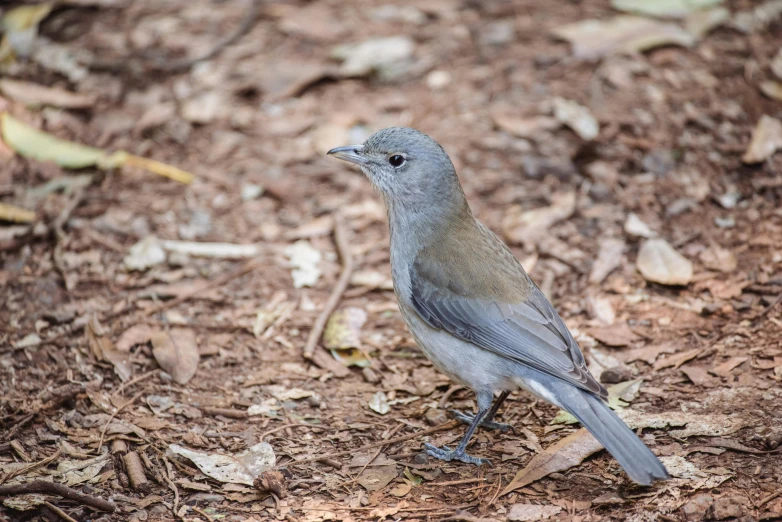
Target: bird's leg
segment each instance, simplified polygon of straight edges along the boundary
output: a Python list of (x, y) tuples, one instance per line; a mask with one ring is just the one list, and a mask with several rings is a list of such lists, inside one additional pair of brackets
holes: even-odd
[(491, 466), (491, 462), (487, 459), (470, 456), (465, 451), (470, 439), (474, 432), (491, 410), (487, 408), (480, 411), (474, 416), (472, 421), (467, 429), (465, 434), (458, 446), (454, 451), (445, 446), (440, 448), (428, 443), (424, 443), (427, 454), (441, 460), (447, 461), (458, 460), (467, 463), (478, 465), (487, 464)]
[[(504, 433), (512, 429), (512, 426), (502, 423), (493, 422), (493, 419), (500, 407), (509, 395), (510, 391), (503, 391), (486, 415), (486, 416), (479, 426), (489, 429), (495, 429)], [(471, 424), (475, 416), (456, 410), (449, 410), (449, 413), (457, 420), (465, 424)]]

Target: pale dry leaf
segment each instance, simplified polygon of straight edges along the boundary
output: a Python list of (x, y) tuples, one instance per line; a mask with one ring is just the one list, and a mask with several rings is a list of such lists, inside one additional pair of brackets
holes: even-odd
[(412, 489), (412, 485), (408, 482), (404, 482), (397, 485), (390, 490), (389, 494), (396, 497), (403, 497), (407, 495)]
[(355, 480), (368, 491), (372, 492), (383, 488), (396, 478), (398, 473), (396, 464), (388, 464), (390, 465), (370, 466)]
[(737, 260), (734, 254), (730, 250), (723, 248), (713, 243), (708, 249), (701, 252), (699, 258), (706, 268), (723, 272), (733, 272), (737, 267)]
[(750, 164), (763, 162), (772, 156), (778, 149), (782, 148), (782, 121), (764, 114), (758, 122), (752, 133), (751, 141), (745, 153), (742, 158), (742, 162)]
[(502, 225), (504, 234), (511, 242), (534, 246), (542, 239), (550, 227), (558, 222), (566, 219), (573, 215), (576, 207), (576, 192), (561, 192), (553, 195), (551, 206), (520, 212), (509, 212), (503, 220)]
[(117, 341), (116, 346), (117, 350), (124, 352), (129, 352), (133, 346), (146, 343), (150, 341), (155, 330), (150, 326), (145, 324), (138, 324), (126, 329)]
[(782, 0), (766, 0), (766, 1), (749, 10), (737, 12), (734, 16), (731, 25), (736, 28), (746, 33), (749, 33), (764, 28), (777, 19), (782, 15)]
[(506, 519), (510, 522), (528, 522), (548, 519), (559, 514), (563, 510), (559, 506), (531, 504), (525, 503), (518, 503), (511, 506)]
[(664, 368), (671, 367), (677, 368), (686, 362), (693, 359), (703, 352), (703, 348), (695, 348), (657, 361), (654, 365), (654, 370), (658, 371)]
[(393, 282), (390, 277), (377, 271), (371, 270), (361, 270), (353, 273), (351, 277), (350, 284), (353, 286), (359, 286), (372, 289), (389, 290), (393, 290)]
[(599, 124), (588, 108), (581, 105), (574, 101), (556, 97), (552, 101), (554, 116), (557, 120), (571, 129), (581, 138), (588, 141), (597, 137), (599, 133)]
[(383, 77), (391, 73), (396, 66), (411, 59), (415, 49), (415, 43), (409, 36), (394, 36), (369, 39), (356, 44), (341, 45), (332, 50), (332, 56), (343, 61), (340, 71), (341, 75), (346, 77), (365, 76), (377, 70)]
[(700, 40), (712, 31), (729, 21), (731, 14), (728, 9), (721, 7), (717, 7), (710, 9), (693, 11), (688, 14), (685, 19), (685, 29), (698, 40)]
[(25, 105), (35, 107), (44, 105), (68, 109), (83, 109), (92, 107), (95, 102), (95, 97), (91, 95), (71, 92), (60, 88), (43, 86), (35, 83), (5, 78), (0, 81), (0, 92), (12, 99)]
[(634, 213), (629, 213), (624, 224), (624, 231), (628, 234), (634, 237), (653, 238), (658, 234), (654, 231)]
[(607, 326), (613, 325), (616, 319), (616, 312), (611, 300), (607, 296), (593, 295), (588, 295), (586, 300), (587, 308), (590, 317), (595, 319), (601, 323)]
[(136, 271), (144, 271), (154, 266), (164, 263), (167, 258), (166, 253), (162, 247), (159, 240), (154, 236), (149, 236), (141, 240), (131, 247), (129, 253), (124, 257), (123, 262), (124, 266), (129, 270)]
[(678, 438), (685, 438), (695, 436), (722, 436), (734, 433), (744, 427), (752, 425), (752, 421), (740, 415), (708, 414), (696, 414), (691, 412), (677, 411), (654, 413), (649, 413), (631, 409), (619, 409), (616, 414), (632, 429), (649, 428), (653, 429), (682, 428), (682, 429), (670, 431), (671, 436)]
[[(332, 215), (328, 214), (316, 218), (292, 230), (285, 233), (285, 238), (290, 240), (305, 239), (316, 237), (328, 236), (332, 232), (334, 225), (334, 219)], [(333, 148), (333, 143), (339, 143), (338, 141), (336, 142), (332, 142), (331, 148)]]
[(363, 309), (356, 307), (347, 307), (333, 313), (329, 318), (323, 334), (323, 343), (326, 348), (331, 349), (338, 349), (361, 348), (361, 329), (367, 319), (367, 313)]
[(621, 265), (624, 251), (626, 246), (623, 240), (616, 238), (604, 238), (599, 241), (598, 257), (595, 260), (589, 275), (589, 282), (595, 284), (602, 283), (611, 272)]
[(653, 344), (631, 350), (619, 352), (616, 356), (624, 362), (629, 363), (640, 360), (645, 362), (650, 365), (654, 363), (657, 358), (662, 354), (667, 353), (672, 353), (676, 351), (676, 347), (671, 343), (655, 345)]
[(666, 241), (662, 239), (649, 239), (641, 247), (636, 262), (637, 268), (646, 280), (666, 285), (686, 285), (690, 283), (693, 277), (693, 266), (691, 262), (679, 253)]
[(276, 459), (273, 449), (267, 442), (261, 442), (243, 452), (233, 455), (210, 454), (188, 449), (176, 444), (169, 445), (169, 450), (173, 453), (186, 458), (192, 462), (206, 475), (220, 482), (242, 484), (252, 486), (255, 479), (265, 471), (271, 469), (275, 465)]
[(536, 454), (523, 469), (518, 472), (508, 486), (502, 491), (501, 496), (532, 483), (552, 473), (565, 471), (582, 463), (584, 459), (601, 450), (603, 446), (584, 428), (583, 428), (567, 436), (547, 448), (541, 453)]
[(770, 69), (778, 79), (782, 80), (782, 47), (780, 47), (775, 56), (772, 60), (770, 64)]
[(384, 391), (377, 391), (372, 397), (368, 403), (369, 408), (379, 414), (384, 415), (390, 411), (390, 407), (388, 403), (388, 399)]
[(512, 107), (502, 104), (495, 104), (490, 109), (490, 114), (496, 127), (512, 135), (523, 138), (535, 138), (546, 132), (558, 129), (562, 124), (558, 119), (548, 116), (541, 116), (543, 115), (524, 117), (513, 114)]
[(322, 255), (320, 251), (316, 249), (306, 240), (302, 239), (285, 248), (285, 253), (291, 261), (293, 283), (295, 288), (310, 287), (315, 285), (320, 277), (321, 273), (319, 265), (322, 259)]
[(173, 380), (178, 384), (183, 385), (190, 381), (197, 371), (200, 355), (197, 344), (195, 334), (192, 330), (184, 328), (173, 328), (168, 331), (156, 331), (151, 338), (153, 349), (153, 355), (162, 369), (172, 376)]
[(782, 101), (782, 82), (770, 80), (760, 82), (759, 87), (762, 93), (773, 100)]
[(313, 391), (299, 388), (289, 388), (282, 385), (271, 385), (266, 387), (266, 390), (274, 396), (277, 400), (282, 401), (297, 400), (314, 396), (315, 395)]
[(554, 35), (571, 43), (574, 56), (581, 59), (594, 60), (611, 54), (640, 52), (666, 45), (677, 45), (690, 48), (695, 42), (695, 38), (687, 31), (675, 24), (634, 16), (622, 15), (605, 20), (588, 19), (558, 27), (553, 31)]
[(36, 213), (33, 211), (9, 204), (0, 202), (0, 221), (6, 221), (18, 223), (31, 223), (35, 221), (36, 217)]
[(676, 18), (683, 18), (692, 12), (706, 9), (721, 4), (724, 0), (611, 0), (612, 7), (618, 10), (635, 14), (657, 17)]
[(618, 347), (627, 346), (641, 339), (626, 323), (622, 322), (611, 326), (588, 328), (587, 333), (603, 344), (613, 347)]

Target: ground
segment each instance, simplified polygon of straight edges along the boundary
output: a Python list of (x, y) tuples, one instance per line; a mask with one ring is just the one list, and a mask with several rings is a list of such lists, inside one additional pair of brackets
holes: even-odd
[[(782, 44), (782, 20), (771, 18), (743, 32), (726, 22), (688, 46), (666, 45), (639, 53), (581, 58), (571, 44), (551, 34), (564, 24), (616, 16), (608, 1), (435, 1), (426, 5), (367, 2), (64, 1), (40, 23), (37, 47), (67, 51), (54, 62), (81, 64), (57, 68), (43, 58), (16, 57), (5, 77), (53, 88), (60, 99), (32, 105), (8, 84), (0, 85), (0, 108), (19, 120), (67, 140), (154, 159), (195, 174), (188, 185), (133, 167), (67, 170), (53, 163), (21, 157), (7, 135), (0, 175), (1, 201), (35, 213), (0, 227), (0, 488), (42, 479), (65, 484), (90, 498), (8, 495), (0, 515), (13, 520), (438, 520), (749, 520), (782, 518), (782, 321), (782, 153), (773, 156), (782, 103), (759, 88), (774, 79), (774, 59)], [(381, 202), (360, 173), (324, 154), (331, 147), (360, 142), (375, 130), (392, 125), (414, 126), (437, 139), (453, 160), (475, 215), (506, 240), (571, 328), (597, 376), (627, 401), (616, 408), (671, 471), (673, 479), (646, 487), (631, 484), (611, 455), (594, 449), (575, 424), (552, 423), (558, 410), (522, 392), (513, 393), (499, 414), (513, 432), (478, 431), (470, 453), (492, 460), (493, 467), (439, 462), (422, 454), (422, 443), (455, 444), (465, 429), (448, 420), (448, 409), (473, 410), (475, 396), (438, 373), (422, 355), (404, 325), (390, 283), (388, 230)], [(334, 239), (335, 221), (354, 265), (336, 309), (345, 315), (305, 358), (307, 340), (347, 264)], [(209, 455), (238, 455), (255, 447), (242, 461), (257, 463), (273, 449), (277, 474), (217, 469), (209, 468)], [(375, 66), (341, 64), (332, 52), (336, 45), (396, 36), (368, 54)], [(772, 117), (770, 146), (758, 161), (743, 156), (762, 117)], [(211, 244), (203, 255), (178, 252), (166, 240), (243, 244), (247, 251), (228, 253)], [(316, 279), (313, 286), (295, 287), (290, 258), (304, 258), (300, 276)], [(355, 347), (337, 352), (369, 367), (344, 367), (323, 344)], [(762, 3), (734, 0), (725, 4), (731, 18)], [(65, 90), (87, 95), (80, 103), (61, 99)], [(110, 500), (116, 512), (101, 511), (94, 499)], [(576, 122), (557, 108), (579, 112)], [(214, 47), (235, 30), (238, 37)]]

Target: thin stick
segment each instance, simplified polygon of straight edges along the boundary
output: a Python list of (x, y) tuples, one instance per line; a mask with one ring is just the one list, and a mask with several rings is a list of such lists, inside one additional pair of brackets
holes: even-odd
[(258, 440), (262, 441), (267, 436), (280, 431), (284, 430), (288, 428), (297, 427), (311, 427), (324, 429), (330, 427), (321, 425), (305, 423), (290, 423), (269, 430), (265, 432), (260, 436)]
[(155, 369), (140, 375), (120, 385), (115, 392), (112, 393), (112, 397), (118, 395), (126, 388), (143, 381), (159, 372), (159, 369)]
[(488, 479), (484, 477), (482, 478), (477, 478), (456, 480), (443, 482), (432, 482), (428, 485), (435, 486), (449, 486), (467, 484), (478, 482), (486, 482)]
[(47, 501), (43, 501), (44, 505), (64, 520), (68, 522), (79, 522), (73, 518), (63, 511), (63, 510)]
[(107, 429), (110, 424), (119, 413), (126, 407), (133, 403), (145, 392), (147, 388), (144, 388), (138, 393), (130, 399), (124, 403), (113, 412), (103, 427), (97, 448), (98, 455), (100, 453), (100, 449), (104, 440)]
[(13, 495), (36, 493), (43, 494), (52, 494), (105, 511), (112, 512), (116, 511), (116, 505), (99, 497), (83, 494), (63, 484), (39, 480), (28, 482), (29, 483), (0, 486), (0, 497), (5, 497)]
[(756, 508), (760, 508), (761, 507), (765, 504), (778, 497), (782, 494), (782, 487), (774, 492), (763, 498), (756, 506)]
[(58, 449), (51, 455), (39, 461), (31, 463), (26, 466), (10, 472), (6, 475), (0, 478), (0, 484), (5, 482), (16, 476), (26, 474), (31, 471), (40, 467), (45, 466), (57, 459), (61, 455), (61, 450)]
[(450, 421), (440, 425), (421, 431), (411, 434), (402, 436), (357, 448), (325, 455), (298, 460), (291, 461), (279, 467), (285, 467), (319, 461), (325, 459), (329, 459), (343, 456), (370, 449), (372, 449), (413, 439), (417, 437), (422, 436), (457, 427), (460, 423), (457, 421)]
[(338, 304), (349, 283), (354, 268), (354, 264), (348, 240), (348, 235), (345, 223), (340, 214), (336, 213), (334, 217), (334, 237), (337, 249), (343, 266), (341, 274), (330, 295), (323, 309), (313, 325), (306, 342), (303, 354), (304, 358), (308, 360), (314, 360), (313, 354), (322, 334), (328, 320)]

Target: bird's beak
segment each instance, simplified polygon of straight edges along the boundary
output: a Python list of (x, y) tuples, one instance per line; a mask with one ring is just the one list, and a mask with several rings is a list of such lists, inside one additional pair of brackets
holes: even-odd
[(359, 165), (366, 165), (368, 162), (367, 158), (363, 155), (363, 146), (359, 145), (352, 145), (348, 146), (345, 146), (334, 148), (328, 151), (326, 155), (331, 155), (339, 159)]

